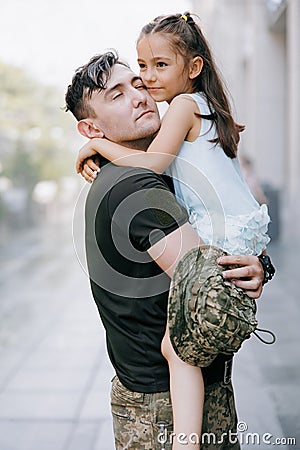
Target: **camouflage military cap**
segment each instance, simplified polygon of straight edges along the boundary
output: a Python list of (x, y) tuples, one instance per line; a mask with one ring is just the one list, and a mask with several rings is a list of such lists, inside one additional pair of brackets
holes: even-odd
[(246, 295), (243, 290), (237, 287), (229, 280), (223, 278), (222, 271), (237, 266), (221, 266), (217, 264), (216, 259), (228, 253), (217, 247), (204, 245), (199, 248), (192, 249), (181, 259), (175, 269), (171, 282), (168, 304), (168, 320), (170, 339), (175, 351), (180, 358), (189, 364), (202, 367), (208, 366), (219, 353), (232, 354), (238, 351), (244, 341), (249, 338), (258, 325), (256, 318), (256, 302)]

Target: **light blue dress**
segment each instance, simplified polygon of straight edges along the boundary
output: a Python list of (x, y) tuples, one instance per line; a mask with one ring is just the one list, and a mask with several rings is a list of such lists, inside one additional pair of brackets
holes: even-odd
[[(166, 171), (173, 178), (176, 197), (188, 208), (190, 222), (204, 242), (206, 244), (216, 245), (231, 254), (248, 254), (259, 255), (266, 247), (270, 239), (267, 232), (270, 219), (266, 205), (258, 205), (243, 177), (237, 158), (232, 159), (227, 156), (219, 145), (215, 146), (210, 140), (215, 138), (216, 130), (211, 120), (202, 118), (199, 137), (193, 142), (184, 142), (177, 156)], [(188, 94), (197, 104), (202, 115), (209, 115), (210, 111), (203, 93)]]

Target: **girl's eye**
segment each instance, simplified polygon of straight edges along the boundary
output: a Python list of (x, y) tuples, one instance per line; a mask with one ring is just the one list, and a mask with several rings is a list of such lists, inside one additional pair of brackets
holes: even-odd
[(139, 66), (141, 70), (144, 70), (146, 67), (146, 65), (142, 63), (139, 63)]
[(165, 67), (168, 65), (166, 63), (161, 61), (162, 62), (157, 62), (157, 66), (160, 67)]

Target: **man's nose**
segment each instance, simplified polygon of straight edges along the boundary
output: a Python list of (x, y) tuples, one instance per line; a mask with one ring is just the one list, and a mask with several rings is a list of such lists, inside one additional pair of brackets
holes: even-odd
[(147, 93), (146, 89), (142, 89), (140, 90), (136, 89), (134, 90), (132, 98), (134, 108), (135, 107), (137, 107), (142, 104), (146, 104), (147, 102)]

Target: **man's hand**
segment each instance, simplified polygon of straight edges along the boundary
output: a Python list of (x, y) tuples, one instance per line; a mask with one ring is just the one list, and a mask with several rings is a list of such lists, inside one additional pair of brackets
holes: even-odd
[(250, 255), (229, 255), (220, 258), (217, 262), (221, 265), (236, 264), (240, 266), (239, 268), (224, 271), (223, 274), (224, 277), (230, 279), (238, 287), (242, 288), (248, 296), (255, 299), (260, 297), (262, 290), (262, 285), (264, 274), (262, 266), (259, 260), (256, 256)]

